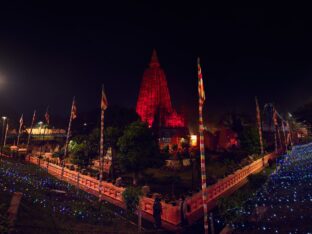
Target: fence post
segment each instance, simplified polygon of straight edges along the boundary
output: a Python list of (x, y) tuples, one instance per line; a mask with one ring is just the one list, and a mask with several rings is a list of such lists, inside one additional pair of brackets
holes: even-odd
[(62, 163), (61, 175), (61, 179), (63, 179), (64, 171), (64, 163)]

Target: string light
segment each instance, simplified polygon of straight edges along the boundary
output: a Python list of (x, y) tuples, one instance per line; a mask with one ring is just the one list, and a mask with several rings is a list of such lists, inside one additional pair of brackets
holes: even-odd
[[(290, 154), (286, 154), (280, 157), (277, 162), (277, 169), (269, 178), (267, 182), (258, 190), (255, 196), (251, 196), (246, 202), (245, 200), (243, 207), (235, 208), (235, 212), (239, 218), (231, 226), (238, 231), (249, 233), (257, 229), (259, 232), (288, 233), (311, 233), (312, 229), (310, 223), (311, 212), (306, 208), (311, 206), (312, 198), (312, 186), (311, 182), (312, 174), (312, 143), (306, 145), (294, 147)], [(225, 226), (225, 220), (221, 217), (217, 217), (216, 223), (219, 223)], [(256, 210), (260, 211), (262, 207), (264, 211), (263, 214), (256, 214)], [(252, 220), (251, 217), (258, 218), (257, 221)]]
[[(107, 209), (100, 209), (99, 207), (95, 208), (98, 199), (94, 196), (78, 189), (49, 175), (41, 169), (36, 168), (32, 165), (22, 163), (14, 161), (0, 159), (0, 191), (1, 191), (11, 196), (13, 192), (23, 192), (23, 200), (27, 200), (27, 203), (42, 207), (60, 215), (65, 218), (70, 217), (78, 220), (82, 220), (88, 223), (95, 224), (108, 224), (117, 214), (122, 215), (121, 209), (116, 209), (116, 214)], [(65, 191), (67, 195), (59, 196), (56, 194), (52, 194), (51, 190), (58, 190)]]

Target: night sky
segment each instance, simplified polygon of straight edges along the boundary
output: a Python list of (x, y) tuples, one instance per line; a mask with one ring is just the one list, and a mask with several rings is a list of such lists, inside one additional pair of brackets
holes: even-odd
[(220, 6), (195, 4), (163, 4), (156, 1), (120, 1), (117, 5), (84, 3), (60, 3), (22, 4), (12, 1), (10, 6), (0, 5), (0, 107), (13, 109), (18, 113), (24, 113), (30, 116), (35, 107), (43, 116), (46, 106), (50, 106), (51, 115), (68, 116), (72, 97), (76, 95), (78, 111), (86, 111), (99, 107), (101, 83), (104, 83), (109, 103), (129, 107), (135, 107), (143, 72), (148, 65), (153, 47), (157, 50), (161, 65), (165, 70), (173, 104), (178, 111), (196, 114), (198, 104), (196, 58), (201, 57), (206, 97), (206, 120), (215, 119), (225, 112), (234, 111), (255, 114), (254, 95), (258, 95), (260, 103), (273, 102), (281, 112), (292, 111), (301, 105), (311, 100), (312, 74), (312, 15), (308, 6), (285, 5), (260, 7), (224, 5)]

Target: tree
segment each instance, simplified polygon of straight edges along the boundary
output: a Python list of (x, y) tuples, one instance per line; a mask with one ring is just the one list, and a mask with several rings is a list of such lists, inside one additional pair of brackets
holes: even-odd
[(100, 130), (98, 128), (94, 128), (88, 136), (86, 140), (87, 148), (88, 153), (89, 157), (93, 159), (94, 158), (99, 154), (99, 148)]
[(110, 146), (112, 147), (116, 147), (119, 137), (121, 137), (123, 133), (122, 129), (121, 129), (117, 127), (113, 127), (111, 126), (105, 129), (105, 143)]
[(257, 129), (258, 128), (252, 127), (245, 127), (239, 135), (239, 140), (241, 149), (248, 154), (253, 154), (257, 153), (258, 154), (260, 153), (259, 136)]
[(139, 173), (143, 170), (149, 167), (161, 166), (164, 161), (160, 155), (158, 145), (156, 140), (150, 128), (148, 128), (147, 124), (140, 121), (137, 121), (132, 123), (126, 127), (122, 136), (118, 139), (117, 146), (119, 147), (118, 158), (120, 164), (122, 168), (131, 173), (133, 173), (133, 184), (136, 185)]
[(75, 141), (71, 141), (69, 145), (69, 152), (71, 153), (70, 158), (70, 162), (77, 165), (81, 168), (87, 167), (90, 163), (90, 159), (88, 156), (88, 152), (87, 145), (86, 141), (79, 143)]
[(112, 179), (114, 179), (116, 175), (116, 162), (117, 146), (118, 139), (122, 136), (123, 131), (120, 128), (111, 126), (107, 128), (106, 127), (104, 137), (105, 135), (105, 139), (104, 141), (107, 148), (110, 147), (111, 147), (112, 159), (112, 165), (110, 168), (110, 173), (109, 173)]
[(134, 187), (130, 186), (125, 189), (122, 194), (123, 199), (126, 204), (126, 210), (132, 213), (132, 212), (136, 211), (139, 204), (140, 196), (142, 196), (142, 193), (141, 188)]
[(140, 199), (142, 195), (142, 190), (141, 188), (133, 187), (130, 186), (125, 189), (122, 194), (123, 199), (126, 204), (126, 209), (129, 213), (133, 213), (136, 209), (138, 212), (138, 231), (140, 234), (141, 230), (142, 216), (140, 204)]

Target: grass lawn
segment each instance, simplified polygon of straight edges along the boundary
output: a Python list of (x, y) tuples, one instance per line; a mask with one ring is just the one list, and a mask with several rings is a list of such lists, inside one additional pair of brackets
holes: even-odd
[[(118, 231), (120, 233), (136, 233), (138, 228), (118, 215), (122, 212), (120, 209), (113, 209), (110, 205), (103, 203), (99, 205), (97, 198), (82, 191), (78, 190), (74, 187), (58, 180), (51, 176), (45, 171), (37, 166), (11, 160), (4, 159), (0, 159), (0, 204), (8, 205), (14, 191), (18, 191), (23, 193), (22, 200), (16, 223), (16, 233), (106, 233)], [(52, 189), (65, 191), (67, 195), (60, 195), (50, 191)], [(6, 210), (7, 207), (0, 209)]]

